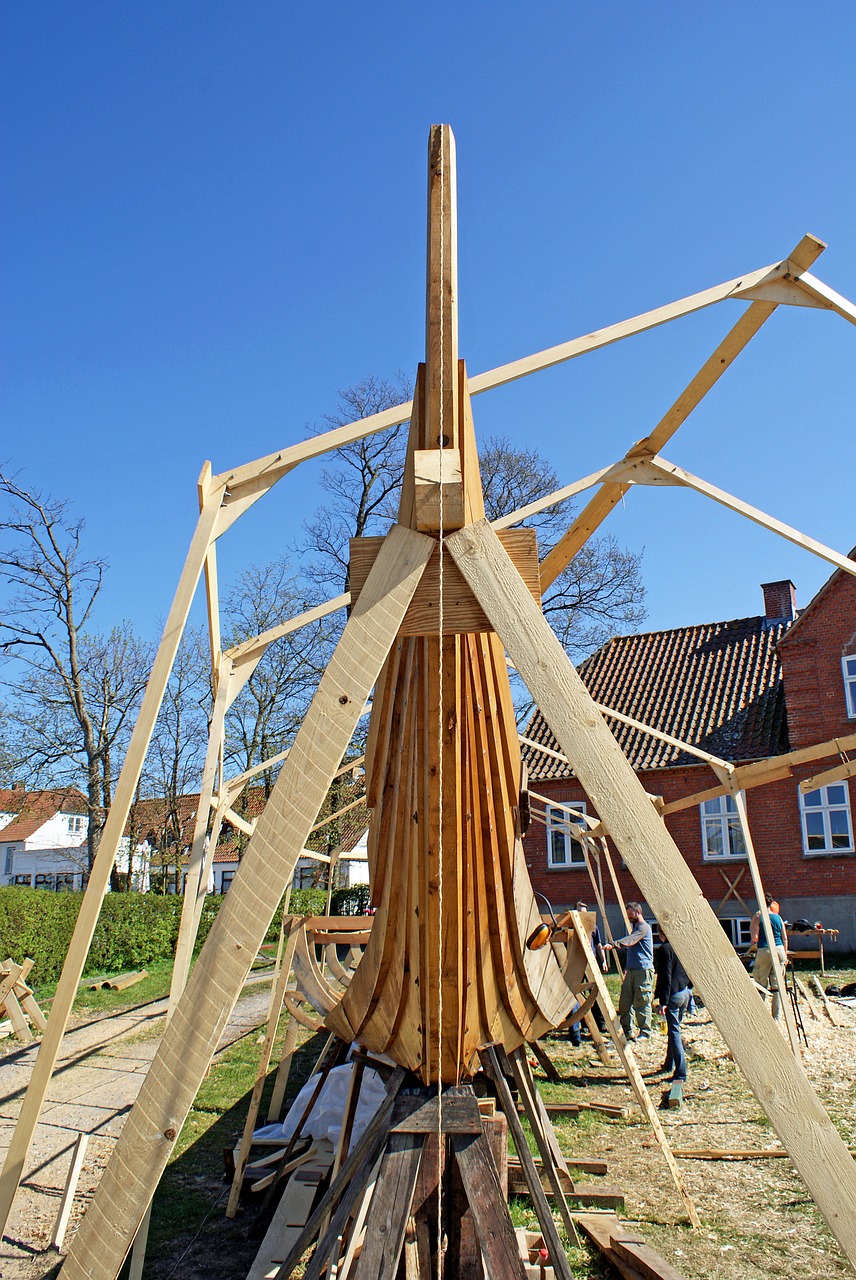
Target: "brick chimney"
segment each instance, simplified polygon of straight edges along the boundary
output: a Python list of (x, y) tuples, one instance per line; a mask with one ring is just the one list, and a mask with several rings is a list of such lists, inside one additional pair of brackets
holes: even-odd
[(767, 622), (793, 621), (796, 616), (796, 596), (794, 584), (789, 580), (783, 580), (760, 585), (764, 595), (765, 617)]

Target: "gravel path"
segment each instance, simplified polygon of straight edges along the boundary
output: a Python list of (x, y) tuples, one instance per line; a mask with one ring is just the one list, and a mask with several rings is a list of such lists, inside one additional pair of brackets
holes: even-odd
[[(0, 1248), (0, 1275), (3, 1280), (39, 1280), (55, 1266), (59, 1256), (49, 1245), (77, 1134), (89, 1134), (86, 1158), (76, 1194), (84, 1201), (91, 1195), (158, 1048), (168, 1001), (163, 999), (78, 1024), (65, 1034), (61, 1056), (43, 1107), (21, 1185)], [(0, 1062), (0, 1162), (4, 1159), (39, 1047), (35, 1044), (8, 1052)], [(268, 975), (254, 975), (239, 999), (222, 1037), (218, 1052), (267, 1021), (269, 986), (254, 990)]]

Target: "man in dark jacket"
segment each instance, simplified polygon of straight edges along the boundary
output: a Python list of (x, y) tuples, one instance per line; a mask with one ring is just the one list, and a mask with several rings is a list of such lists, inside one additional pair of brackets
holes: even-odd
[(656, 976), (655, 1002), (666, 1021), (668, 1038), (666, 1058), (661, 1071), (672, 1072), (671, 1079), (685, 1081), (687, 1077), (686, 1056), (681, 1036), (681, 1022), (690, 999), (690, 986), (687, 974), (660, 926), (662, 944), (655, 952), (654, 960)]

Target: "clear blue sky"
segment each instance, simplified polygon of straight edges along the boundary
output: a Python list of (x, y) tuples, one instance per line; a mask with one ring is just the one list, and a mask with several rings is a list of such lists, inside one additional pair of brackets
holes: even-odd
[[(206, 457), (217, 472), (301, 438), (334, 407), (337, 390), (367, 375), (414, 371), (423, 345), (425, 156), (429, 124), (451, 122), (458, 144), (461, 351), (474, 373), (783, 258), (807, 230), (830, 242), (814, 272), (839, 292), (856, 299), (856, 8), (850, 3), (615, 3), (294, 5), (282, 0), (73, 0), (3, 7), (4, 460), (31, 484), (72, 499), (87, 521), (90, 550), (112, 561), (99, 624), (127, 615), (147, 635), (167, 609), (195, 519), (195, 479)], [(856, 541), (853, 494), (856, 329), (828, 312), (782, 307), (667, 449), (672, 460), (846, 552)], [(617, 458), (655, 423), (740, 313), (733, 302), (477, 399), (476, 428), (537, 445), (566, 483)], [(803, 605), (828, 574), (822, 563), (687, 492), (637, 489), (608, 524), (622, 543), (644, 549), (651, 629), (760, 612), (759, 582), (791, 576)], [(260, 561), (293, 543), (316, 498), (317, 467), (290, 476), (220, 546), (226, 578), (243, 557)]]

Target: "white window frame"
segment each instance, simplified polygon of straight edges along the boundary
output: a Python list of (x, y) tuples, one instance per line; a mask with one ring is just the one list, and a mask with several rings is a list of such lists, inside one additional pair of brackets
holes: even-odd
[[(567, 805), (551, 804), (546, 805), (547, 841), (547, 866), (549, 870), (568, 870), (585, 869), (586, 861), (581, 843), (573, 838), (568, 828), (568, 823), (574, 821), (566, 808), (571, 808), (582, 814), (586, 814), (586, 801), (571, 801)], [(563, 855), (560, 859), (556, 857), (557, 845), (561, 845)]]
[[(732, 849), (732, 833), (736, 831), (743, 845), (743, 835), (736, 806), (733, 797), (727, 794), (702, 802), (699, 807), (702, 838), (702, 855), (704, 861), (729, 862), (747, 859), (745, 845), (739, 852)], [(709, 832), (711, 828), (718, 828), (722, 842), (722, 851), (712, 850), (709, 845)]]
[(751, 943), (751, 917), (744, 917), (720, 917), (720, 921), (732, 944), (738, 951), (748, 948)]
[(67, 820), (67, 827), (69, 834), (80, 834), (84, 829), (84, 817), (81, 815), (68, 815)]
[[(798, 790), (804, 857), (837, 856), (854, 852), (853, 827), (849, 799), (849, 789), (846, 781), (832, 784), (804, 793)], [(833, 844), (832, 821), (832, 813), (846, 813), (848, 842), (846, 846)], [(809, 848), (809, 844), (814, 835), (809, 835), (807, 819), (809, 814), (814, 815), (820, 814), (822, 819), (824, 847)], [(809, 797), (820, 796), (820, 804), (808, 804)], [(830, 797), (840, 792), (844, 798), (840, 801)]]
[(843, 655), (842, 660), (842, 667), (847, 715), (849, 719), (856, 719), (856, 655)]

